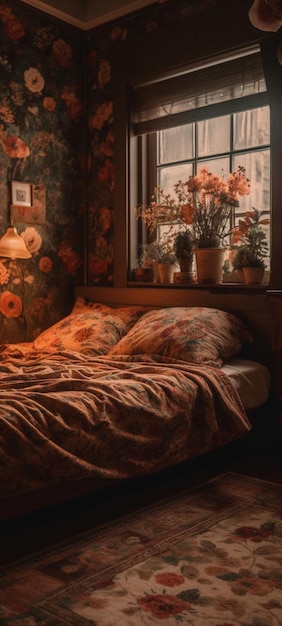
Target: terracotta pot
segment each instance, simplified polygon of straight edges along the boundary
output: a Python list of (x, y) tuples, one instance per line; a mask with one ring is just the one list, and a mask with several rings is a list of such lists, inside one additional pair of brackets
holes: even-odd
[(180, 268), (181, 272), (190, 272), (192, 271), (192, 267), (193, 261), (187, 258), (188, 259), (178, 259), (178, 261)]
[(196, 248), (195, 252), (196, 262), (198, 281), (200, 283), (213, 283), (211, 284), (221, 283), (223, 279), (223, 269), (224, 259), (226, 251), (224, 248)]
[(162, 262), (158, 263), (158, 268), (160, 280), (160, 283), (173, 283), (173, 276), (175, 268), (176, 267), (172, 264), (168, 263), (160, 263)]
[(264, 276), (264, 268), (262, 267), (243, 267), (244, 280), (246, 284), (261, 284), (263, 280)]
[(242, 269), (239, 269), (235, 270), (238, 280), (238, 282), (243, 283), (245, 283), (244, 274)]

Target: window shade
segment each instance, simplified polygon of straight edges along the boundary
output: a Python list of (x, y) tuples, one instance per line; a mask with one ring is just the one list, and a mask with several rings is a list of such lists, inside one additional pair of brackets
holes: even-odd
[(175, 125), (175, 118), (188, 111), (192, 111), (236, 100), (245, 99), (266, 92), (266, 88), (260, 50), (254, 50), (249, 54), (244, 53), (234, 58), (212, 64), (206, 67), (189, 69), (180, 75), (175, 76), (133, 87), (132, 94), (133, 131), (136, 135), (141, 134)]

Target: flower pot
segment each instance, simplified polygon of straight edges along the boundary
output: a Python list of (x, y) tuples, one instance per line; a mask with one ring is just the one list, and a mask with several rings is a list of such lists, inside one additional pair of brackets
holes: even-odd
[(160, 280), (160, 283), (164, 284), (165, 283), (173, 283), (173, 275), (175, 267), (173, 264), (169, 263), (165, 263), (159, 262), (158, 264), (158, 268)]
[(225, 254), (226, 252), (224, 248), (196, 248), (195, 252), (197, 273), (199, 283), (210, 283), (212, 284), (221, 283), (223, 279), (223, 267)]
[(152, 263), (153, 277), (153, 281), (157, 283), (161, 282), (160, 281), (159, 268), (159, 263), (157, 261), (153, 261)]
[(181, 272), (192, 272), (192, 266), (193, 262), (191, 259), (187, 258), (185, 259), (178, 259), (178, 261), (180, 268)]
[(139, 267), (134, 269), (135, 280), (139, 282), (152, 282), (153, 278), (153, 272), (151, 268), (147, 268)]
[(237, 276), (238, 280), (238, 282), (243, 283), (245, 283), (244, 272), (243, 274), (243, 269), (239, 269), (239, 267), (236, 271), (235, 269), (234, 271)]
[(245, 284), (260, 284), (263, 282), (264, 274), (264, 268), (262, 267), (242, 267), (243, 271)]

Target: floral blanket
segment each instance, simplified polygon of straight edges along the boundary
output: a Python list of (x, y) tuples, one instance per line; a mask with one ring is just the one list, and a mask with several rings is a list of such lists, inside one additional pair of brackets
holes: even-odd
[(152, 356), (135, 356), (93, 357), (69, 351), (37, 355), (23, 345), (2, 349), (0, 356), (0, 497), (22, 494), (68, 481), (91, 477), (120, 480), (125, 478), (146, 475), (191, 458), (223, 445), (247, 432), (250, 426), (236, 391), (227, 377), (217, 368), (192, 364), (168, 357)]

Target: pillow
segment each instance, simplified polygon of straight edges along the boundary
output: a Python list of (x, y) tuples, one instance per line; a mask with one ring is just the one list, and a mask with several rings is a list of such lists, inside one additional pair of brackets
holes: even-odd
[(124, 335), (147, 309), (141, 306), (129, 306), (118, 308), (113, 308), (104, 304), (88, 302), (80, 296), (76, 301), (71, 313), (67, 316), (41, 333), (34, 341), (34, 346), (36, 350), (51, 352), (65, 350), (69, 350), (92, 355), (105, 355)]
[(142, 317), (120, 342), (110, 350), (109, 355), (125, 355), (148, 354), (163, 355), (198, 364), (207, 364), (220, 367), (224, 360), (240, 352), (244, 343), (252, 341), (251, 334), (241, 319), (228, 312), (208, 307), (170, 307), (163, 309), (155, 310), (145, 313)]

